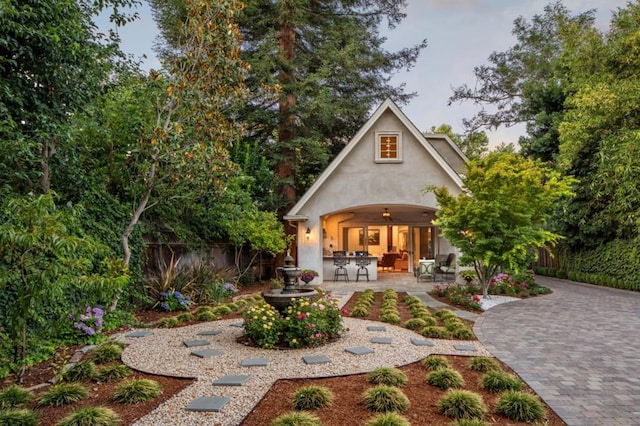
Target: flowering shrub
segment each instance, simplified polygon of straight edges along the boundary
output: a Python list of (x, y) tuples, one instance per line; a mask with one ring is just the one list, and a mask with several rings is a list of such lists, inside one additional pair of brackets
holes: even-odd
[(482, 309), (480, 302), (480, 298), (474, 293), (478, 292), (478, 287), (473, 285), (460, 286), (453, 284), (437, 284), (431, 292), (431, 293), (440, 297), (448, 298), (452, 304), (456, 305), (475, 311), (481, 311)]
[(311, 281), (316, 277), (319, 275), (316, 271), (308, 269), (304, 269), (306, 270), (302, 270), (299, 279), (307, 283)]
[(238, 291), (236, 287), (230, 282), (220, 283), (222, 282), (215, 282), (208, 290), (209, 298), (218, 303), (223, 299), (231, 296)]
[(100, 334), (102, 329), (104, 311), (99, 307), (86, 306), (85, 312), (79, 315), (78, 319), (72, 314), (67, 315), (73, 322), (73, 328), (81, 331), (84, 337), (92, 341), (93, 341), (92, 337)]
[(277, 310), (266, 303), (260, 303), (250, 307), (243, 312), (244, 325), (245, 331), (254, 343), (263, 348), (272, 348), (276, 346), (283, 346), (295, 348), (317, 346), (340, 336), (344, 330), (341, 312), (335, 300), (329, 295), (325, 295), (312, 302), (302, 298), (293, 298), (290, 306), (281, 314)]
[(518, 294), (527, 289), (527, 284), (525, 283), (516, 282), (511, 276), (505, 273), (500, 273), (491, 278), (488, 289), (489, 294), (493, 294), (512, 295)]
[(161, 301), (160, 305), (161, 309), (171, 312), (177, 310), (188, 310), (191, 304), (190, 296), (181, 294), (179, 291), (171, 290), (166, 292), (160, 293)]

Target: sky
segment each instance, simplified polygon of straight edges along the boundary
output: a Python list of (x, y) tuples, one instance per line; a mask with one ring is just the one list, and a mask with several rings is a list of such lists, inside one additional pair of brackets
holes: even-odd
[[(393, 31), (384, 31), (387, 41), (385, 48), (391, 51), (416, 44), (426, 37), (428, 43), (412, 70), (395, 74), (391, 84), (405, 83), (407, 92), (417, 94), (407, 105), (400, 105), (401, 109), (420, 131), (428, 131), (433, 125), (450, 124), (456, 133), (463, 133), (462, 121), (478, 112), (480, 107), (468, 102), (447, 105), (453, 88), (466, 84), (473, 88), (476, 82), (473, 72), (474, 67), (487, 63), (487, 59), (493, 51), (507, 51), (516, 41), (511, 33), (514, 21), (519, 15), (529, 19), (535, 14), (543, 14), (543, 8), (552, 0), (407, 0), (407, 18)], [(146, 0), (142, 0), (145, 4), (138, 9), (140, 19), (120, 30), (123, 50), (137, 58), (146, 55), (143, 65), (144, 69), (159, 68), (159, 63), (153, 52), (153, 43), (158, 33)], [(563, 0), (564, 5), (574, 14), (596, 8), (596, 26), (603, 31), (607, 30), (613, 11), (626, 6), (628, 0)], [(517, 143), (518, 137), (526, 133), (523, 125), (488, 132), (491, 147), (502, 143)]]

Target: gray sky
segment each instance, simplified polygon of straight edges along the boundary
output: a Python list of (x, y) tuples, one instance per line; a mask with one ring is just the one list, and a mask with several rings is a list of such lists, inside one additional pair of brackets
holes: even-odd
[[(451, 125), (455, 132), (462, 132), (462, 119), (470, 117), (480, 109), (468, 102), (447, 106), (447, 101), (453, 92), (451, 88), (465, 83), (471, 86), (475, 85), (473, 67), (486, 63), (491, 51), (505, 51), (516, 42), (511, 33), (514, 19), (521, 15), (528, 19), (535, 14), (543, 14), (543, 7), (551, 2), (544, 0), (408, 0), (407, 17), (394, 31), (388, 33), (387, 49), (392, 50), (417, 43), (426, 37), (429, 45), (421, 54), (415, 67), (394, 77), (394, 83), (406, 83), (407, 92), (416, 92), (417, 96), (408, 104), (400, 107), (410, 120), (422, 131), (444, 123)], [(158, 68), (159, 64), (152, 51), (153, 41), (158, 32), (147, 5), (139, 9), (140, 19), (120, 31), (123, 42), (123, 50), (138, 57), (145, 53), (148, 57), (144, 62), (144, 68)], [(574, 13), (597, 9), (597, 25), (602, 31), (607, 29), (613, 12), (626, 5), (628, 0), (564, 0), (565, 6)], [(523, 125), (506, 129), (502, 128), (489, 134), (491, 146), (503, 142), (515, 142), (524, 131)]]

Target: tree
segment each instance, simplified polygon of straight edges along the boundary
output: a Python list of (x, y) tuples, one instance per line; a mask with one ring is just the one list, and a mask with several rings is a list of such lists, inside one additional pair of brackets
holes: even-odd
[(134, 5), (136, 0), (111, 0), (96, 2), (89, 0), (62, 0), (52, 1), (30, 0), (0, 0), (0, 129), (0, 151), (4, 153), (0, 161), (0, 187), (20, 193), (32, 191), (46, 192), (51, 188), (50, 161), (59, 152), (60, 144), (68, 138), (70, 117), (81, 110), (104, 87), (119, 53), (115, 32), (104, 42), (91, 18), (110, 6), (116, 8), (111, 18), (121, 25), (131, 18), (118, 12), (117, 7)]
[(490, 65), (484, 65), (473, 68), (478, 83), (472, 88), (466, 85), (455, 88), (449, 102), (469, 101), (481, 106), (481, 110), (472, 118), (464, 121), (465, 127), (472, 131), (482, 128), (495, 129), (501, 126), (510, 126), (520, 123), (526, 123), (528, 136), (519, 140), (524, 154), (549, 162), (555, 162), (558, 151), (558, 126), (561, 121), (568, 88), (561, 57), (565, 47), (563, 34), (569, 26), (585, 30), (594, 27), (594, 10), (572, 16), (560, 0), (545, 6), (543, 15), (534, 15), (529, 23), (523, 16), (514, 21), (513, 33), (518, 42), (505, 52), (493, 52), (488, 58)]
[(487, 152), (489, 140), (485, 132), (484, 131), (476, 132), (471, 132), (465, 135), (458, 134), (454, 133), (451, 126), (446, 124), (442, 124), (438, 127), (432, 126), (429, 133), (444, 134), (448, 136), (463, 152), (467, 158), (479, 158), (482, 154)]
[(537, 254), (534, 248), (556, 243), (562, 236), (549, 231), (546, 227), (551, 208), (559, 198), (570, 195), (571, 179), (563, 177), (540, 162), (509, 152), (495, 152), (482, 159), (471, 161), (463, 180), (463, 192), (454, 197), (446, 188), (429, 187), (428, 191), (433, 191), (440, 206), (435, 224), (441, 228), (444, 237), (462, 252), (460, 264), (472, 264), (483, 287), (483, 296), (487, 297), (489, 279), (502, 267), (516, 272), (527, 265)]
[(637, 46), (637, 35), (640, 30), (640, 4), (634, 2), (615, 13), (608, 34), (602, 34), (596, 30), (572, 33), (564, 59), (564, 63), (571, 78), (572, 91), (565, 103), (567, 110), (560, 125), (560, 169), (580, 180), (575, 189), (577, 195), (564, 206), (558, 217), (561, 232), (565, 233), (572, 248), (594, 248), (616, 239), (632, 239), (640, 235), (640, 192), (638, 188), (640, 164), (640, 138), (638, 134), (640, 119), (637, 112), (640, 107), (640, 59)]
[[(247, 121), (248, 133), (243, 141), (253, 148), (258, 140), (259, 155), (270, 159), (272, 170), (276, 173), (278, 188), (268, 188), (280, 195), (273, 207), (282, 213), (296, 201), (297, 194), (310, 186), (318, 174), (363, 124), (373, 105), (388, 97), (403, 104), (413, 95), (404, 93), (403, 87), (393, 87), (388, 83), (393, 73), (413, 65), (426, 42), (393, 53), (383, 49), (384, 38), (379, 35), (379, 26), (385, 21), (392, 28), (404, 18), (405, 1), (372, 0), (360, 1), (335, 0), (322, 2), (301, 0), (248, 0), (238, 20), (242, 30), (243, 47), (242, 56), (252, 66), (246, 80), (253, 96), (240, 115)], [(173, 28), (184, 15), (180, 0), (152, 0), (153, 9), (163, 37), (165, 52), (173, 53), (175, 44)], [(259, 194), (263, 200), (274, 199), (266, 194)]]
[[(22, 365), (21, 380), (23, 374), (28, 351), (28, 333), (39, 328), (53, 327), (54, 318), (49, 318), (44, 307), (55, 303), (69, 305), (59, 302), (72, 294), (71, 288), (81, 290), (77, 303), (86, 302), (100, 294), (104, 303), (127, 282), (126, 270), (119, 261), (97, 258), (101, 250), (99, 245), (90, 238), (82, 237), (70, 229), (77, 220), (72, 209), (60, 209), (55, 206), (52, 192), (44, 195), (13, 198), (7, 201), (1, 214), (0, 237), (0, 289), (3, 294), (4, 325)], [(95, 261), (104, 262), (101, 273), (95, 273)], [(14, 296), (6, 298), (7, 293)]]

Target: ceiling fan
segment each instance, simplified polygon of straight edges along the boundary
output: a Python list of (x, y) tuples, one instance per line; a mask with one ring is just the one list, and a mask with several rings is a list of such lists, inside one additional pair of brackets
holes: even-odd
[(383, 220), (388, 221), (393, 221), (392, 216), (391, 218), (391, 214), (388, 209), (389, 208), (385, 208), (382, 213), (382, 216)]

